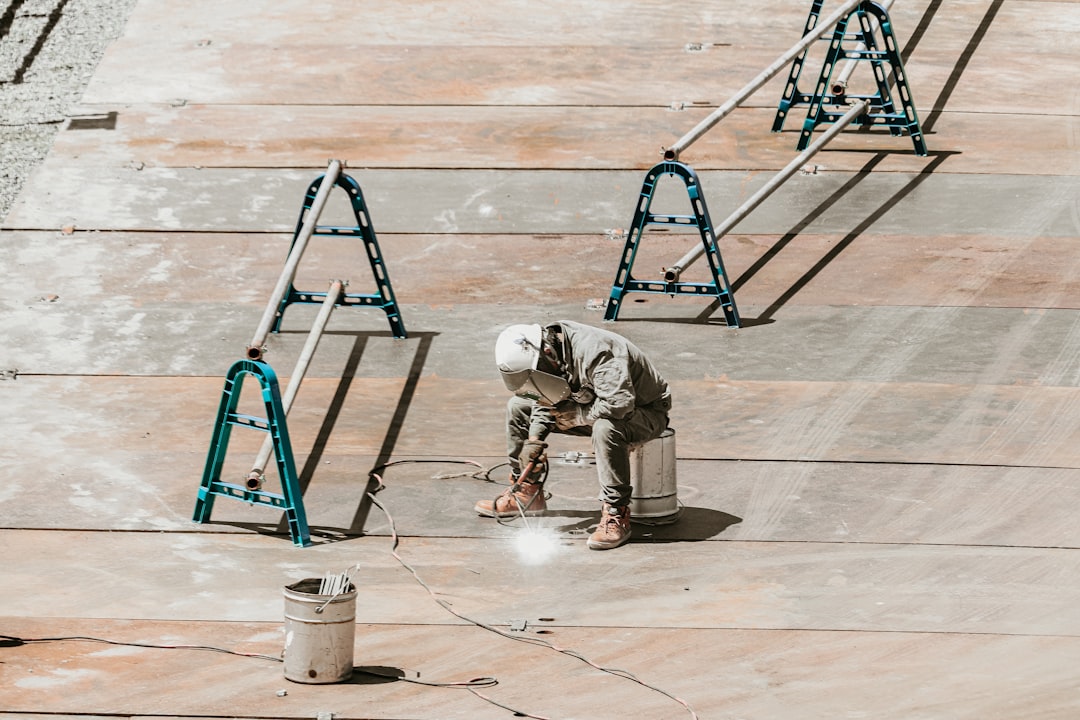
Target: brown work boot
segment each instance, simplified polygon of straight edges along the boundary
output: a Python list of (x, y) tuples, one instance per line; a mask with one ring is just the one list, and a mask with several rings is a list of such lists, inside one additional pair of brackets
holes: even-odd
[(493, 500), (485, 500), (477, 502), (473, 509), (482, 516), (500, 518), (516, 517), (521, 515), (532, 516), (541, 514), (546, 511), (546, 500), (542, 482), (516, 481), (511, 474), (511, 485), (500, 495)]
[(603, 550), (616, 548), (627, 542), (631, 536), (630, 511), (628, 506), (617, 507), (604, 503), (598, 528), (590, 537), (587, 544), (590, 549)]

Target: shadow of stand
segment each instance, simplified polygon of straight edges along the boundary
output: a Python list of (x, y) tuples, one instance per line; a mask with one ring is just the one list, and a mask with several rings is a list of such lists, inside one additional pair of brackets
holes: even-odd
[(742, 522), (742, 518), (720, 511), (707, 508), (683, 506), (681, 510), (678, 520), (671, 524), (652, 524), (646, 521), (639, 523), (632, 521), (633, 536), (631, 540), (668, 543), (677, 542), (699, 542), (715, 539), (731, 526)]
[[(321, 461), (354, 379), (370, 337), (392, 337), (387, 333), (364, 333), (357, 335), (338, 384), (312, 447), (298, 478), (301, 494), (305, 494)], [(438, 333), (413, 333), (401, 342), (419, 341), (399, 399), (374, 466), (379, 467), (389, 461), (392, 455), (417, 387), (420, 376), (431, 348), (433, 339)], [(340, 528), (312, 525), (308, 526), (313, 538), (332, 542), (363, 535), (363, 529), (372, 506), (369, 494), (378, 488), (378, 481), (370, 475), (360, 493), (360, 500), (352, 520), (347, 528)], [(289, 534), (287, 518), (283, 515), (274, 531), (256, 524), (230, 523), (259, 532), (271, 534)]]
[[(817, 262), (800, 277), (758, 317), (742, 317), (742, 328), (775, 323), (773, 316), (858, 238), (883, 216), (892, 209), (893, 205), (911, 193), (939, 168), (948, 157), (958, 153), (951, 151), (929, 152), (931, 160), (925, 169), (911, 179), (906, 185), (895, 192), (838, 242)], [(803, 231), (871, 174), (874, 168), (891, 153), (879, 152), (845, 183), (804, 217), (799, 223), (786, 233), (732, 283), (733, 293), (742, 287), (771, 261)], [(695, 318), (695, 322), (708, 323), (713, 315), (719, 308), (719, 303), (713, 302)]]

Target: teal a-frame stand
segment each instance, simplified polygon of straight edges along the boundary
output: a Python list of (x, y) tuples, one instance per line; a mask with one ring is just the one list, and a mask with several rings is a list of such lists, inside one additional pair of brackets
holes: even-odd
[[(394, 294), (388, 272), (360, 186), (355, 179), (346, 174), (338, 174), (334, 184), (348, 193), (356, 224), (351, 227), (316, 225), (311, 233), (311, 237), (322, 236), (357, 238), (361, 240), (375, 280), (376, 291), (368, 294), (354, 293), (342, 293), (336, 306), (367, 306), (381, 309), (386, 313), (394, 338), (403, 339), (407, 337), (406, 329)], [(289, 305), (296, 303), (316, 304), (324, 301), (327, 293), (298, 291), (291, 282), (278, 308), (272, 332), (278, 332), (285, 311)], [(308, 189), (299, 215), (293, 240), (294, 246), (326, 175), (316, 179)]]
[[(194, 512), (193, 521), (200, 523), (209, 522), (216, 496), (227, 496), (253, 504), (280, 509), (285, 512), (292, 540), (295, 545), (302, 547), (310, 546), (310, 533), (304, 509), (276, 373), (266, 362), (243, 359), (234, 363), (228, 371)], [(269, 432), (273, 442), (273, 451), (280, 479), (281, 493), (276, 493), (221, 481), (221, 473), (233, 425)], [(244, 378), (248, 375), (256, 377), (260, 384), (266, 417), (259, 417), (236, 413)]]
[[(793, 62), (772, 127), (773, 133), (782, 130), (785, 119), (793, 107), (804, 104), (809, 106), (796, 149), (802, 151), (810, 144), (813, 132), (822, 124), (836, 122), (849, 109), (848, 102), (866, 100), (871, 104), (868, 112), (852, 121), (852, 125), (875, 125), (888, 127), (892, 135), (899, 136), (906, 133), (911, 137), (916, 155), (927, 156), (927, 149), (889, 15), (881, 5), (871, 0), (865, 0), (835, 26), (814, 91), (809, 94), (800, 90), (798, 83), (807, 52), (803, 51)], [(846, 60), (870, 63), (877, 91), (871, 94), (848, 94), (843, 84), (831, 85), (837, 64)], [(824, 0), (814, 0), (803, 35), (813, 30)], [(899, 109), (890, 88), (890, 75), (899, 99)], [(875, 22), (881, 35), (880, 48), (874, 28)], [(851, 20), (857, 20), (857, 30), (849, 31)]]
[[(677, 161), (665, 161), (656, 165), (646, 174), (606, 309), (605, 320), (616, 321), (624, 296), (630, 293), (650, 293), (654, 294), (712, 296), (720, 303), (727, 326), (739, 327), (740, 321), (734, 297), (722, 260), (700, 182), (694, 170), (689, 166)], [(632, 271), (639, 244), (647, 227), (652, 225), (694, 227), (698, 229), (712, 277), (712, 282), (684, 282), (676, 279), (640, 280), (633, 277)], [(692, 210), (691, 215), (655, 214), (649, 211), (658, 181), (666, 176), (678, 177), (685, 184)]]

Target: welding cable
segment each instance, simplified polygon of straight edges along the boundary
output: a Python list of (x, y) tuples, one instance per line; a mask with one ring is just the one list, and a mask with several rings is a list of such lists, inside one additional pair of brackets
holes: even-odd
[[(622, 669), (605, 667), (597, 664), (576, 651), (559, 647), (549, 641), (539, 638), (515, 636), (487, 623), (472, 618), (462, 614), (453, 608), (451, 604), (439, 597), (433, 590), (419, 575), (416, 570), (401, 557), (397, 550), (400, 543), (394, 520), (390, 512), (374, 495), (386, 487), (381, 476), (375, 471), (387, 466), (382, 466), (369, 472), (370, 477), (376, 480), (377, 488), (365, 494), (386, 516), (391, 534), (391, 548), (390, 553), (395, 560), (412, 575), (417, 582), (425, 589), (435, 602), (451, 614), (464, 621), (508, 639), (532, 645), (546, 648), (576, 659), (599, 671), (631, 681), (647, 689), (667, 697), (685, 708), (693, 720), (698, 720), (698, 716), (688, 702), (659, 687), (646, 683), (629, 671)], [(477, 692), (470, 689), (473, 694), (504, 709), (511, 709), (497, 703)], [(520, 716), (542, 720), (548, 719), (512, 710)]]
[[(486, 467), (475, 461), (460, 459), (409, 459), (388, 462), (375, 467), (369, 472), (376, 473), (394, 465), (416, 463), (439, 463), (443, 464), (452, 463), (470, 465), (481, 469), (474, 472), (450, 473), (440, 473), (433, 475), (431, 479), (442, 480), (465, 477), (477, 479), (496, 484), (503, 484), (498, 480), (493, 479), (490, 473), (499, 468), (509, 465), (508, 460)], [(545, 470), (545, 480), (548, 475)]]
[[(415, 460), (417, 461), (396, 461), (399, 462), (454, 462), (462, 464), (468, 464), (482, 469), (482, 471), (473, 472), (451, 473), (438, 473), (432, 476), (432, 479), (440, 480), (466, 477), (494, 482), (490, 476), (491, 471), (502, 465), (507, 463), (501, 463), (484, 469), (482, 465), (474, 461), (469, 460), (439, 461), (434, 460), (426, 461)], [(397, 462), (382, 466), (383, 468)]]
[[(378, 465), (369, 471), (369, 475), (376, 476), (377, 473), (389, 467), (401, 464), (415, 464), (428, 463), (451, 464), (465, 464), (474, 466), (483, 470), (484, 466), (475, 461), (460, 459), (409, 459), (407, 460), (401, 460), (391, 461)], [(465, 473), (442, 475), (433, 476), (437, 479), (446, 479), (458, 477), (478, 477), (481, 473)], [(499, 466), (497, 465), (486, 470), (484, 475)]]
[[(403, 559), (397, 551), (399, 540), (394, 519), (388, 509), (376, 498), (374, 494), (386, 488), (381, 476), (375, 471), (396, 463), (389, 463), (369, 471), (369, 477), (376, 481), (377, 487), (366, 494), (373, 504), (380, 508), (386, 517), (390, 528), (392, 540), (390, 553), (402, 567), (406, 569), (414, 578), (431, 596), (435, 602), (451, 614), (469, 623), (504, 636), (509, 637), (494, 627), (467, 617), (455, 611), (449, 603), (438, 597), (432, 589), (419, 575), (416, 570)], [(473, 694), (484, 701), (513, 713), (517, 717), (529, 718), (535, 720), (551, 720), (544, 716), (534, 715), (518, 709), (502, 704), (470, 687), (465, 687)]]
[[(513, 502), (518, 511), (520, 517), (524, 524), (527, 531), (532, 531), (528, 518), (526, 514), (526, 510), (532, 503), (535, 499), (535, 493), (524, 506), (522, 504), (515, 489), (510, 493), (509, 497)], [(534, 467), (540, 460), (531, 460), (522, 468), (518, 476), (518, 480), (523, 483), (532, 481), (520, 479), (529, 477), (532, 473)], [(543, 491), (543, 486), (547, 479), (548, 475), (548, 466), (546, 462), (541, 463), (542, 472), (542, 476), (539, 482), (540, 488), (537, 492), (544, 492), (544, 499), (546, 500), (550, 498), (550, 494)], [(503, 519), (496, 511), (495, 518), (498, 523), (504, 525)], [(517, 488), (517, 482), (512, 487)]]
[(218, 647), (201, 645), (171, 645), (119, 641), (87, 636), (65, 636), (34, 638), (21, 638), (4, 635), (0, 635), (0, 647), (12, 647), (26, 644), (37, 643), (71, 641), (82, 641), (95, 642), (113, 645), (155, 649), (183, 649), (209, 651), (245, 657), (263, 659), (278, 662), (284, 662), (281, 658), (263, 654), (241, 652)]
[[(511, 520), (516, 520), (519, 516), (525, 525), (526, 530), (532, 530), (527, 517), (525, 511), (534, 498), (530, 499), (526, 506), (523, 506), (515, 493), (511, 493), (510, 497), (514, 502), (519, 514), (518, 516), (512, 516)], [(542, 476), (539, 483), (542, 487), (547, 480), (549, 471), (549, 465), (545, 462), (542, 466)], [(519, 478), (529, 475), (534, 464), (531, 460), (521, 471), (517, 477)], [(499, 482), (490, 478), (490, 472), (499, 467), (511, 464), (508, 462), (504, 462), (487, 469), (488, 477), (485, 479), (489, 482), (497, 483)], [(496, 513), (494, 518), (497, 524), (512, 527), (514, 526), (504, 518)], [(547, 500), (551, 498), (551, 494), (541, 489), (544, 494), (544, 499)], [(514, 483), (508, 485), (512, 487)]]
[[(491, 477), (491, 473), (498, 468), (509, 465), (509, 461), (504, 461), (492, 466), (486, 467), (472, 460), (446, 460), (424, 459), (404, 460), (392, 461), (376, 466), (368, 474), (376, 479), (380, 486), (374, 491), (377, 492), (383, 488), (379, 472), (389, 467), (400, 464), (419, 463), (451, 463), (466, 464), (481, 468), (481, 471), (468, 473), (436, 474), (432, 478), (442, 480), (463, 477), (469, 477), (496, 484), (503, 484)], [(547, 481), (549, 466), (545, 462), (541, 484)], [(495, 519), (498, 524), (508, 526), (513, 526), (503, 518), (497, 516)], [(518, 502), (518, 508), (521, 513), (520, 516), (528, 528), (528, 521)], [(550, 499), (550, 493), (545, 493), (545, 499)], [(518, 519), (516, 515), (513, 519)]]
[(467, 681), (449, 682), (444, 683), (418, 680), (405, 677), (400, 675), (396, 675), (380, 673), (360, 667), (355, 667), (353, 671), (381, 678), (421, 685), (432, 687), (470, 689), (481, 687), (492, 687), (498, 684), (498, 680), (493, 677), (487, 676), (475, 678)]
[[(262, 659), (283, 664), (283, 658), (257, 653), (246, 653), (213, 646), (197, 645), (170, 645), (119, 641), (87, 636), (64, 636), (37, 638), (23, 638), (0, 634), (0, 647), (15, 647), (35, 643), (74, 641), (86, 641), (114, 645), (153, 649), (183, 649), (209, 651), (251, 658)], [(444, 682), (423, 681), (396, 675), (380, 673), (360, 667), (355, 667), (354, 672), (421, 685), (434, 687), (467, 689), (493, 687), (499, 683), (495, 677), (479, 677), (466, 681)]]

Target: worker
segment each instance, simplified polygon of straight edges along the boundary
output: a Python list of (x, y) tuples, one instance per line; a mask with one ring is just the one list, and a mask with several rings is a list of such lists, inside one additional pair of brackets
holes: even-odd
[(499, 518), (537, 515), (546, 511), (547, 441), (550, 432), (591, 437), (599, 478), (602, 507), (599, 525), (587, 542), (589, 548), (599, 550), (617, 548), (631, 539), (630, 506), (632, 491), (629, 454), (631, 446), (657, 438), (667, 429), (671, 400), (668, 385), (646, 356), (633, 344), (620, 335), (577, 322), (563, 320), (547, 325), (515, 324), (502, 331), (495, 344), (495, 361), (507, 388), (515, 394), (507, 402), (506, 419), (507, 446), (510, 469), (510, 487), (495, 499), (477, 502), (475, 509), (482, 516)]

